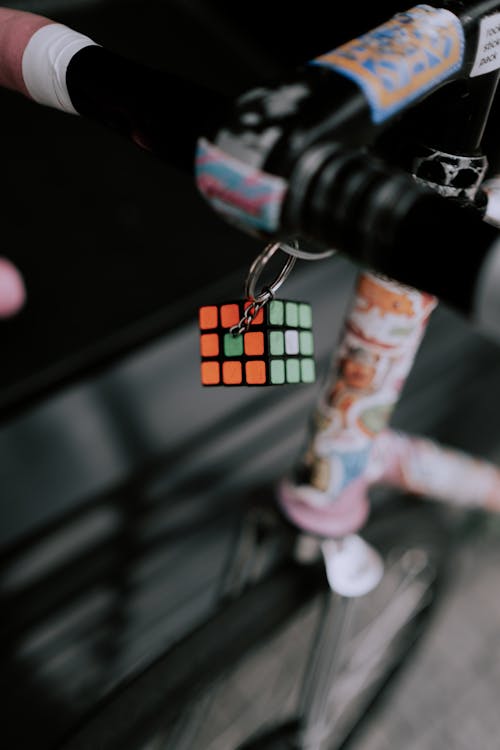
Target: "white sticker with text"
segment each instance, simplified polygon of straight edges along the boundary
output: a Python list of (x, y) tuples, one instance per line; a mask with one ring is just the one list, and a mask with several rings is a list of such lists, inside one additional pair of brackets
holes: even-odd
[(478, 48), (474, 64), (470, 74), (471, 78), (491, 72), (500, 68), (500, 11), (481, 20)]

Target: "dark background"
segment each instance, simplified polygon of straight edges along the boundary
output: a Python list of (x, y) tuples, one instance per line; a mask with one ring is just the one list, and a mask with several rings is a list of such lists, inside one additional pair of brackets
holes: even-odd
[[(325, 263), (300, 263), (286, 286), (285, 296), (312, 302), (319, 378), (315, 386), (256, 389), (201, 389), (196, 306), (239, 294), (250, 261), (262, 245), (225, 224), (202, 202), (189, 175), (177, 172), (95, 123), (38, 106), (9, 91), (0, 93), (2, 142), (2, 253), (16, 262), (25, 276), (29, 302), (20, 316), (0, 324), (0, 611), (0, 690), (10, 698), (4, 705), (2, 740), (7, 747), (49, 748), (125, 680), (138, 673), (215, 610), (220, 580), (249, 491), (271, 484), (290, 467), (303, 444), (308, 418), (331, 357), (358, 268), (339, 256)], [(150, 1), (40, 2), (9, 4), (49, 15), (124, 55), (234, 95), (380, 23), (401, 6), (386, 2), (367, 7), (310, 2), (294, 11), (290, 4)], [(500, 350), (447, 308), (438, 307), (392, 423), (485, 456), (498, 456)], [(183, 102), (172, 102), (172, 117)]]
[[(2, 201), (2, 253), (17, 263), (25, 277), (29, 301), (20, 316), (1, 323), (0, 414), (6, 417), (92, 368), (103, 366), (113, 358), (193, 317), (197, 306), (217, 291), (219, 283), (241, 268), (241, 275), (261, 245), (224, 224), (202, 201), (189, 175), (180, 173), (97, 124), (37, 105), (10, 91), (0, 91), (3, 189)], [(8, 6), (39, 12), (91, 36), (95, 41), (126, 56), (233, 96), (264, 80), (288, 73), (291, 68), (387, 19), (400, 5), (391, 1), (362, 6), (313, 2), (292, 9), (289, 4), (257, 2), (251, 4), (163, 0), (113, 0), (41, 2), (11, 2)], [(173, 120), (184, 103), (171, 101)], [(159, 92), (168, 101), (169, 91)]]

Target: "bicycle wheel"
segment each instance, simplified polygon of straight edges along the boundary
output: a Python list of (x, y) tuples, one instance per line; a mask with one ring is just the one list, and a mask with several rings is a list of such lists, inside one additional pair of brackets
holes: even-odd
[(363, 536), (383, 554), (386, 566), (383, 582), (370, 594), (352, 602), (347, 641), (340, 656), (337, 676), (326, 697), (327, 711), (323, 721), (304, 739), (300, 717), (297, 712), (301, 683), (317, 630), (325, 595), (324, 591), (317, 594), (309, 604), (298, 611), (268, 642), (244, 657), (212, 687), (211, 697), (204, 696), (198, 710), (198, 728), (191, 736), (190, 748), (258, 750), (335, 750), (345, 747), (355, 736), (368, 712), (382, 696), (400, 667), (405, 663), (428, 625), (444, 580), (445, 567), (449, 553), (449, 529), (441, 510), (432, 505), (405, 498), (383, 506), (373, 517)]
[[(263, 515), (252, 511), (251, 534), (245, 533), (233, 566), (232, 592), (212, 619), (184, 639), (131, 682), (116, 689), (63, 743), (64, 750), (88, 750), (95, 747), (125, 750), (257, 750), (282, 750), (300, 747), (298, 706), (301, 684), (328, 589), (321, 561), (301, 566), (289, 555), (295, 532), (267, 508)], [(450, 529), (439, 507), (406, 499), (385, 503), (373, 516), (363, 535), (382, 553), (387, 563), (385, 579), (373, 593), (355, 603), (355, 613), (339, 675), (328, 698), (335, 724), (334, 738), (325, 731), (320, 750), (344, 746), (420, 637), (428, 623), (442, 582)]]

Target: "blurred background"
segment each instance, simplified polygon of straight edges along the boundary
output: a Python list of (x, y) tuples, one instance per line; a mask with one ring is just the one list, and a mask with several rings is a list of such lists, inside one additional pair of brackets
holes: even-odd
[[(94, 123), (41, 107), (9, 91), (0, 91), (3, 155), (2, 252), (22, 269), (28, 292), (28, 304), (17, 317), (0, 324), (0, 583), (3, 691), (11, 694), (2, 727), (6, 745), (53, 748), (101, 698), (160, 656), (215, 609), (220, 580), (246, 496), (288, 470), (301, 447), (319, 385), (248, 390), (203, 390), (199, 384), (197, 306), (242, 294), (246, 271), (262, 244), (222, 223), (200, 198), (189, 175), (179, 173)], [(88, 35), (115, 52), (234, 95), (380, 23), (402, 7), (388, 2), (330, 13), (322, 3), (308, 3), (307, 12), (256, 1), (250, 6), (193, 0), (43, 0), (3, 5), (45, 14)], [(497, 655), (500, 623), (496, 592), (498, 526), (491, 522), (474, 537), (457, 570), (456, 582), (420, 680), (401, 687), (397, 713), (380, 714), (359, 748), (386, 748), (388, 741), (417, 750), (440, 746), (496, 748), (493, 740), (478, 741), (481, 724), (496, 738), (500, 723), (493, 701), (500, 673)], [(394, 418), (394, 424), (494, 459), (500, 455), (499, 349), (451, 311), (438, 308)], [(312, 302), (320, 384), (358, 271), (348, 260), (337, 257), (316, 264), (301, 262), (285, 288), (286, 296)], [(435, 676), (436, 657), (454, 686), (452, 706), (429, 701), (422, 707), (414, 698)], [(457, 733), (476, 740), (451, 742), (442, 723), (447, 715)]]

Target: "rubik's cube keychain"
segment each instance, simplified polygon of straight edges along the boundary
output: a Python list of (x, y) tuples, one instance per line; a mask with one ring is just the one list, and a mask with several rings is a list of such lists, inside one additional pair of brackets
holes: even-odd
[(279, 242), (267, 246), (250, 267), (245, 287), (245, 300), (202, 306), (199, 311), (201, 362), (201, 381), (203, 386), (251, 386), (297, 384), (312, 384), (316, 379), (311, 307), (308, 303), (274, 298), (275, 293), (288, 276), (296, 261), (296, 256), (289, 254), (285, 264), (274, 281), (260, 292), (256, 292), (256, 283), (264, 267), (281, 246)]

